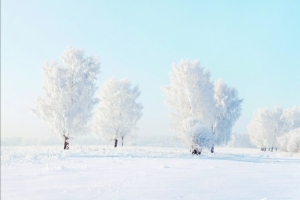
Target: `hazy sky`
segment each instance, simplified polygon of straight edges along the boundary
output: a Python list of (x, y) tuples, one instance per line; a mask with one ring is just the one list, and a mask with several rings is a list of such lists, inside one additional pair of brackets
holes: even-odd
[(239, 132), (246, 132), (253, 113), (257, 108), (278, 105), (285, 107), (300, 106), (300, 0), (290, 1), (185, 1), (181, 0), (161, 1), (124, 1), (27, 1), (1, 0), (1, 137), (18, 136), (31, 137), (47, 135), (45, 124), (29, 112), (38, 96), (43, 94), (41, 68), (46, 61), (54, 60), (59, 61), (61, 55), (68, 45), (84, 49), (87, 55), (99, 55), (102, 73), (98, 77), (98, 85), (113, 76), (130, 78), (133, 84), (139, 84), (142, 94), (139, 100), (144, 106), (144, 114), (138, 125), (140, 138), (146, 135), (173, 135), (169, 127), (168, 111), (164, 103), (164, 97), (160, 87), (168, 83), (172, 63), (177, 63), (182, 59), (198, 59), (203, 67), (210, 69), (212, 81), (221, 78), (228, 84), (237, 88), (240, 97), (244, 99), (242, 115), (233, 130)]

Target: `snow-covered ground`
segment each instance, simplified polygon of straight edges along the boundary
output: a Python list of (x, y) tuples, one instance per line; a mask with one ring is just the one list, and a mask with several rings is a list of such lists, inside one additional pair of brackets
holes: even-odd
[(280, 152), (262, 152), (257, 149), (229, 148), (216, 148), (215, 154), (205, 151), (199, 156), (191, 155), (188, 149), (180, 148), (136, 147), (121, 147), (115, 148), (104, 146), (71, 146), (69, 151), (63, 151), (61, 146), (19, 147), (3, 146), (1, 150), (1, 199), (50, 199), (153, 199), (273, 199), (300, 199), (300, 155)]

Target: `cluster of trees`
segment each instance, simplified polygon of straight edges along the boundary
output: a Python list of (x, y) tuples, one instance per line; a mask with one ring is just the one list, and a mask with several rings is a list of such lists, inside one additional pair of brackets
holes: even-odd
[(197, 60), (181, 60), (179, 63), (172, 66), (173, 70), (170, 74), (170, 85), (164, 86), (162, 88), (166, 96), (166, 103), (170, 110), (171, 127), (177, 134), (179, 139), (185, 142), (185, 144), (191, 147), (193, 153), (200, 154), (202, 148), (206, 147), (211, 148), (212, 154), (214, 150), (214, 144), (222, 145), (223, 144), (228, 144), (234, 123), (239, 117), (241, 113), (241, 109), (242, 99), (238, 98), (238, 93), (236, 89), (228, 86), (224, 81), (220, 80), (214, 82), (210, 80), (210, 75), (209, 71), (202, 68)]
[(254, 114), (253, 118), (250, 123), (248, 127), (248, 132), (250, 137), (251, 143), (265, 151), (268, 148), (271, 152), (275, 147), (275, 149), (279, 148), (284, 151), (295, 152), (300, 152), (300, 107), (294, 107), (286, 109), (279, 107), (275, 107), (273, 111), (267, 108), (258, 109)]
[[(141, 117), (143, 106), (136, 102), (141, 93), (138, 86), (132, 86), (129, 79), (110, 78), (101, 88), (98, 98), (94, 98), (97, 88), (96, 83), (97, 77), (100, 72), (100, 63), (97, 57), (84, 57), (84, 50), (68, 47), (62, 57), (62, 66), (56, 62), (47, 62), (43, 68), (43, 76), (44, 80), (43, 87), (45, 95), (37, 99), (36, 106), (32, 111), (49, 125), (50, 134), (65, 138), (64, 149), (69, 149), (69, 137), (91, 131), (105, 139), (115, 141), (115, 148), (120, 138), (123, 142), (125, 136), (135, 132), (137, 128), (136, 124)], [(177, 134), (179, 139), (192, 149), (192, 153), (199, 154), (204, 147), (210, 148), (213, 154), (214, 145), (226, 145), (231, 138), (233, 125), (241, 114), (241, 105), (243, 101), (239, 97), (236, 89), (227, 85), (223, 80), (211, 81), (209, 71), (202, 68), (197, 60), (181, 60), (178, 64), (174, 64), (170, 76), (170, 84), (162, 87), (166, 97), (166, 103), (170, 110), (171, 127)], [(248, 127), (248, 132), (251, 143), (265, 151), (267, 148), (272, 151), (280, 147), (283, 151), (300, 152), (300, 107), (285, 109), (276, 106), (273, 111), (267, 108), (259, 109), (255, 112), (253, 118)], [(93, 119), (93, 110), (97, 110)], [(98, 107), (94, 109), (97, 103)]]
[[(121, 79), (113, 78), (107, 81), (101, 88), (98, 98), (94, 98), (97, 88), (95, 83), (100, 72), (100, 64), (97, 57), (84, 57), (84, 50), (68, 47), (62, 57), (63, 65), (53, 62), (47, 62), (43, 68), (44, 87), (45, 95), (37, 99), (36, 106), (32, 111), (49, 125), (51, 134), (65, 138), (64, 145), (64, 149), (68, 149), (68, 141), (71, 136), (91, 131), (99, 135), (104, 138), (115, 141), (115, 148), (117, 145), (118, 139), (122, 139), (122, 146), (124, 137), (132, 133), (137, 130), (136, 123), (141, 118), (143, 106), (135, 100), (142, 94), (137, 86), (132, 87), (129, 79)], [(200, 66), (198, 61), (183, 60), (178, 64), (173, 66), (173, 72), (170, 73), (170, 85), (162, 88), (165, 93), (167, 98), (166, 102), (171, 110), (170, 116), (172, 123), (172, 127), (178, 135), (180, 139), (188, 145), (193, 147), (193, 152), (200, 153), (203, 147), (208, 147), (213, 149), (214, 144), (227, 144), (230, 138), (232, 126), (241, 114), (241, 105), (242, 101), (239, 97), (236, 89), (228, 86), (224, 81), (220, 80), (213, 82), (210, 79), (210, 73), (206, 71)], [(97, 104), (96, 112), (92, 120), (92, 112)]]
[[(119, 80), (114, 78), (107, 81), (102, 88), (99, 98), (93, 98), (97, 89), (96, 84), (97, 76), (100, 72), (100, 63), (97, 57), (84, 57), (84, 50), (68, 47), (62, 57), (63, 66), (53, 62), (47, 62), (43, 68), (43, 76), (44, 80), (43, 87), (45, 95), (37, 99), (36, 106), (32, 111), (39, 117), (43, 119), (49, 126), (51, 135), (55, 135), (65, 138), (64, 145), (64, 149), (69, 149), (69, 138), (74, 135), (86, 133), (92, 129), (95, 134), (101, 134), (104, 138), (116, 140), (115, 146), (117, 146), (117, 139), (120, 138), (124, 139), (125, 135), (132, 133), (136, 128), (136, 124), (142, 114), (142, 105), (135, 101), (141, 95), (137, 85), (132, 88), (129, 79)], [(91, 122), (93, 108), (99, 103), (93, 123)]]

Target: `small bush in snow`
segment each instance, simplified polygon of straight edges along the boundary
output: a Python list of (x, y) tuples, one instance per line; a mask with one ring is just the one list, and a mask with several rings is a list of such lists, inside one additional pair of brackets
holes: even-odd
[(194, 149), (195, 148), (202, 149), (200, 148), (205, 147), (210, 148), (213, 144), (213, 134), (210, 128), (204, 121), (197, 119), (190, 118), (188, 119), (183, 121), (182, 125), (184, 133), (183, 135), (182, 133), (183, 139), (187, 145), (192, 145)]

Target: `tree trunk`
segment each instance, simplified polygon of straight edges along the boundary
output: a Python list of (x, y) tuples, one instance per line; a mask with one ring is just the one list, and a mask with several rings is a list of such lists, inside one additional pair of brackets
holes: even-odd
[[(211, 148), (211, 153), (214, 153), (214, 143)], [(214, 136), (215, 134), (214, 126), (211, 127), (213, 134)]]
[(68, 150), (69, 148), (69, 137), (68, 137), (64, 135), (63, 135), (65, 139), (64, 144), (64, 150)]
[(116, 139), (115, 138), (115, 143), (114, 147), (117, 147), (118, 140)]
[(124, 136), (122, 136), (122, 148), (123, 146), (123, 140)]

